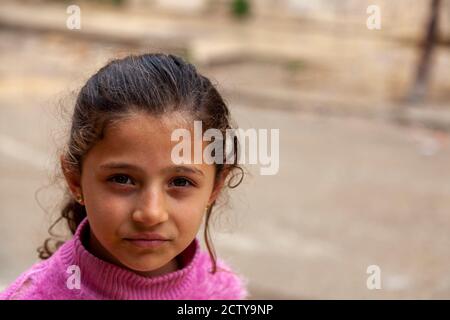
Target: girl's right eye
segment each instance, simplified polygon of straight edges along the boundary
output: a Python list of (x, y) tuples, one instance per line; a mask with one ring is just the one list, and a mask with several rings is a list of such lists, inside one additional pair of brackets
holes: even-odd
[(127, 175), (119, 174), (121, 175), (116, 175), (109, 178), (108, 181), (117, 182), (119, 184), (126, 184), (126, 183), (129, 179), (131, 182), (131, 180)]

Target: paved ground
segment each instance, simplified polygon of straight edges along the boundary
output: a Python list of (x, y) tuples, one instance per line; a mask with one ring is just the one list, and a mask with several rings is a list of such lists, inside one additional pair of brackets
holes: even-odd
[[(381, 117), (329, 116), (271, 104), (262, 107), (257, 101), (236, 94), (230, 97), (232, 111), (241, 128), (280, 128), (280, 170), (277, 176), (260, 176), (256, 167), (249, 167), (251, 174), (239, 188), (230, 192), (230, 202), (214, 238), (218, 252), (249, 278), (253, 298), (450, 298), (449, 265), (450, 195), (450, 136), (443, 131), (435, 131), (416, 126), (400, 126)], [(0, 286), (7, 284), (36, 260), (35, 249), (45, 237), (50, 218), (38, 205), (33, 193), (48, 182), (47, 177), (56, 158), (55, 147), (62, 142), (64, 123), (58, 114), (58, 102), (69, 103), (68, 90), (78, 88), (89, 74), (112, 56), (132, 49), (119, 44), (98, 44), (80, 39), (68, 39), (58, 34), (41, 34), (37, 36), (26, 31), (0, 30), (0, 154), (1, 178), (0, 249)], [(382, 290), (369, 291), (366, 286), (366, 267), (373, 264), (380, 266), (382, 273)], [(55, 186), (37, 194), (44, 209), (52, 213), (60, 193)], [(207, 69), (219, 80), (231, 79), (229, 65)], [(250, 83), (252, 71), (262, 72), (250, 64), (248, 79), (240, 74), (241, 83)], [(259, 79), (272, 73), (271, 68), (266, 74), (256, 73)]]
[[(302, 298), (402, 298), (449, 297), (450, 282), (446, 271), (450, 263), (448, 252), (449, 205), (448, 196), (450, 189), (448, 165), (450, 153), (448, 136), (415, 129), (403, 128), (380, 122), (357, 119), (324, 118), (299, 114), (289, 114), (281, 112), (260, 112), (243, 108), (236, 112), (243, 121), (258, 127), (281, 127), (281, 169), (278, 176), (270, 177), (255, 176), (247, 183), (244, 195), (239, 195), (236, 206), (242, 232), (224, 241), (225, 248), (229, 244), (231, 254), (238, 248), (240, 253), (235, 259), (246, 273), (259, 280), (253, 284), (293, 297)], [(367, 265), (378, 264), (383, 272), (383, 290), (376, 292), (368, 291), (365, 285)]]

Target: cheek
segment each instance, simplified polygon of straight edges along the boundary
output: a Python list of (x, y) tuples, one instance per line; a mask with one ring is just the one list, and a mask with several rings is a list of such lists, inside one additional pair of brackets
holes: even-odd
[(123, 196), (119, 196), (107, 190), (107, 187), (96, 184), (92, 184), (85, 189), (88, 196), (85, 202), (87, 213), (90, 221), (94, 224), (101, 230), (112, 230), (117, 228), (122, 222), (125, 219), (128, 212), (129, 204), (129, 200)]
[(203, 212), (201, 208), (195, 207), (190, 206), (190, 207), (179, 208), (176, 212), (173, 212), (171, 216), (174, 223), (178, 231), (180, 237), (184, 238), (189, 239), (193, 238), (197, 233), (201, 225), (202, 220), (203, 216)]
[[(206, 212), (206, 207), (212, 192), (213, 186), (212, 188), (212, 183), (205, 184), (200, 190), (197, 190), (194, 196), (190, 197), (184, 201), (178, 201), (173, 208), (173, 215), (175, 219), (179, 229), (185, 229), (189, 233), (188, 229), (192, 230), (197, 229), (200, 227), (202, 220)], [(192, 235), (192, 231), (190, 232)]]

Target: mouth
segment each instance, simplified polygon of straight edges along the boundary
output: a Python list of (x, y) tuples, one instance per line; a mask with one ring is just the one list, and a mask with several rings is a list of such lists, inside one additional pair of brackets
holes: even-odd
[(147, 233), (143, 233), (143, 234), (132, 235), (132, 236), (124, 238), (125, 241), (130, 244), (136, 247), (141, 248), (157, 248), (169, 242), (171, 240), (161, 235), (152, 233), (151, 234)]
[(124, 239), (126, 242), (134, 246), (141, 248), (157, 248), (169, 242), (169, 240), (156, 240), (138, 239)]

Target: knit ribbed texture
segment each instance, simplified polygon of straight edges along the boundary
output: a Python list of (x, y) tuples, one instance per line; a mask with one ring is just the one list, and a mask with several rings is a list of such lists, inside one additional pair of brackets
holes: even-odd
[[(48, 259), (37, 263), (28, 270), (20, 275), (7, 289), (0, 294), (0, 299), (106, 299), (110, 300), (121, 299), (153, 300), (180, 299), (198, 300), (213, 299), (246, 299), (248, 296), (246, 279), (232, 271), (230, 267), (221, 259), (217, 260), (218, 271), (214, 274), (209, 272), (213, 267), (208, 253), (201, 249), (198, 238), (194, 239), (191, 243), (179, 256), (182, 266), (179, 270), (155, 277), (144, 277), (126, 269), (97, 258), (84, 248), (82, 240), (89, 231), (89, 224), (86, 217), (77, 229), (73, 238), (65, 243)], [(80, 289), (72, 288), (66, 284), (73, 273), (69, 267), (74, 265), (79, 267), (80, 273)]]

